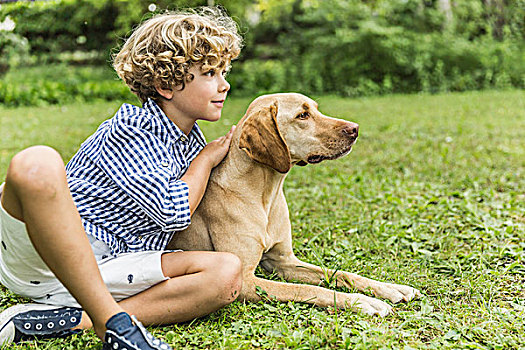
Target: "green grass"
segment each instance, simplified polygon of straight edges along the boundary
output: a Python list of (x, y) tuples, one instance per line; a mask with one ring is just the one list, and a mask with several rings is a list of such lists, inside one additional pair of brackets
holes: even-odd
[[(395, 305), (393, 314), (385, 318), (371, 317), (342, 310), (324, 309), (296, 303), (235, 303), (209, 316), (190, 323), (154, 329), (154, 333), (166, 339), (176, 348), (270, 349), (277, 348), (310, 349), (322, 348), (377, 349), (399, 348), (458, 349), (525, 349), (525, 97), (523, 91), (488, 92), (458, 94), (393, 96), (360, 99), (318, 98), (321, 110), (326, 114), (358, 122), (361, 136), (350, 156), (318, 165), (293, 168), (284, 184), (292, 220), (295, 252), (300, 258), (324, 266), (347, 270), (380, 280), (412, 285), (423, 291), (424, 297), (408, 304)], [(119, 107), (119, 102), (102, 102), (55, 107), (0, 109), (0, 176), (4, 178), (9, 159), (20, 149), (35, 144), (46, 144), (57, 148), (67, 161), (82, 141)], [(243, 115), (249, 99), (231, 99), (227, 104), (222, 120), (214, 124), (201, 124), (209, 140), (218, 137)], [(20, 349), (36, 348), (99, 349), (101, 345), (91, 332), (84, 332), (81, 336), (60, 340), (25, 343)], [(23, 300), (2, 288), (0, 308)]]

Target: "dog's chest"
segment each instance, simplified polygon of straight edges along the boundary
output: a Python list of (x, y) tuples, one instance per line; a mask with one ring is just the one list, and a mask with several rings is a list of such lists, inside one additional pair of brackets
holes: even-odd
[(265, 253), (272, 249), (275, 245), (284, 240), (284, 238), (290, 235), (290, 225), (288, 209), (284, 195), (284, 193), (280, 189), (273, 198), (272, 202), (267, 204), (269, 205), (264, 208), (267, 220), (266, 225), (263, 231), (260, 235), (260, 240), (263, 247), (263, 252)]
[(264, 230), (266, 231), (261, 234), (261, 245), (263, 248), (263, 253), (267, 253), (274, 245), (274, 241), (272, 236), (268, 232), (268, 230)]

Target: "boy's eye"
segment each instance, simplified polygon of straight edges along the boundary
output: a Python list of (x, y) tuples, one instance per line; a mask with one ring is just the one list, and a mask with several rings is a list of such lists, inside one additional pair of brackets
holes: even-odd
[[(203, 75), (211, 77), (215, 76), (217, 74), (217, 70), (213, 69), (210, 70), (205, 72), (204, 71)], [(229, 70), (221, 70), (220, 73), (223, 77), (226, 77), (229, 72)]]

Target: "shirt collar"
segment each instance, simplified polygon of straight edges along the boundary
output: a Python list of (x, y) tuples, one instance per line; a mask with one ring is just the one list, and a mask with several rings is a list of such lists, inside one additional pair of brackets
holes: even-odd
[(200, 128), (197, 123), (195, 123), (190, 134), (191, 135), (193, 135), (198, 143), (203, 147), (205, 147), (207, 143), (205, 137), (202, 132)]
[[(148, 97), (148, 100), (143, 104), (143, 108), (154, 115), (159, 118), (163, 126), (165, 126), (171, 136), (177, 141), (186, 136), (174, 122), (170, 120), (154, 100)], [(188, 136), (188, 139), (195, 138), (198, 143), (203, 147), (207, 144), (204, 136), (199, 126), (195, 122), (193, 127)]]

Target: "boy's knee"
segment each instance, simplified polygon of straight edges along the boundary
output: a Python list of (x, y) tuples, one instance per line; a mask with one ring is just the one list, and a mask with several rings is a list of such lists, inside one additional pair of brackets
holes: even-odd
[(65, 177), (64, 164), (59, 154), (52, 148), (45, 146), (33, 146), (20, 152), (13, 157), (10, 163), (7, 174), (6, 180), (9, 184), (19, 188), (28, 189), (41, 192), (44, 191), (53, 190), (58, 179)]
[(223, 301), (224, 305), (231, 303), (238, 297), (242, 287), (242, 265), (240, 260), (236, 255), (229, 253), (217, 253), (216, 261), (213, 272), (215, 275), (219, 284), (223, 286), (223, 288), (217, 288), (218, 296), (217, 296), (219, 300)]

